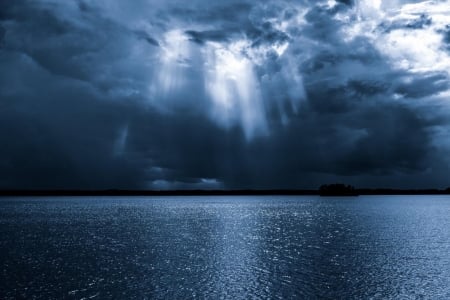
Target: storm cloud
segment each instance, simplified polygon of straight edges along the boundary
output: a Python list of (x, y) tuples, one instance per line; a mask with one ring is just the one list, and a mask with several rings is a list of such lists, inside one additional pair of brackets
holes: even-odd
[(448, 187), (450, 138), (450, 29), (450, 1), (216, 1), (194, 0), (187, 5), (182, 1), (139, 0), (131, 2), (103, 0), (95, 1), (17, 0), (0, 3), (0, 125), (0, 188), (92, 188), (175, 189), (194, 188), (314, 188), (323, 183), (341, 181), (363, 187)]

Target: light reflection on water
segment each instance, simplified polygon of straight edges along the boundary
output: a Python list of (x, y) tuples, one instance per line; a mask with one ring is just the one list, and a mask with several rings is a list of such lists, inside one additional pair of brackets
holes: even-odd
[(27, 298), (122, 298), (157, 299), (214, 298), (240, 299), (257, 298), (263, 299), (322, 298), (418, 298), (449, 299), (450, 292), (450, 196), (380, 196), (348, 198), (289, 197), (223, 197), (105, 198), (0, 198), (0, 299)]

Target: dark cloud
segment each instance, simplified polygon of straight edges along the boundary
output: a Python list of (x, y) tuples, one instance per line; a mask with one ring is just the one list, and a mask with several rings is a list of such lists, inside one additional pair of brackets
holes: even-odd
[(380, 24), (380, 27), (384, 29), (384, 30), (388, 32), (393, 30), (402, 29), (412, 29), (410, 30), (418, 29), (422, 29), (432, 24), (432, 18), (429, 16), (425, 14), (421, 14), (420, 16), (416, 17), (413, 19), (408, 19), (402, 20), (402, 19)]
[(450, 51), (450, 24), (448, 25), (446, 25), (445, 30), (443, 32), (443, 41), (447, 50)]
[(144, 31), (135, 31), (136, 36), (140, 39), (144, 40), (150, 44), (151, 45), (158, 47), (160, 46), (158, 41), (152, 37), (147, 33)]
[[(129, 157), (117, 157), (112, 150), (117, 137), (117, 132), (126, 121), (131, 109), (118, 103), (110, 103), (102, 101), (94, 90), (85, 84), (56, 78), (29, 59), (16, 55), (5, 55), (1, 56), (2, 64), (13, 65), (20, 74), (14, 78), (7, 78), (3, 75), (1, 79), (3, 87), (8, 84), (9, 88), (2, 88), (1, 124), (0, 129), (5, 142), (0, 152), (2, 159), (2, 186), (13, 188), (80, 188), (137, 187), (141, 184), (142, 176), (140, 166)], [(52, 87), (45, 83), (51, 80)]]
[(227, 41), (229, 33), (226, 31), (217, 30), (197, 31), (191, 30), (187, 30), (185, 33), (190, 37), (192, 41), (198, 43), (202, 44), (206, 41)]
[(3, 44), (3, 40), (6, 32), (4, 28), (1, 26), (0, 27), (0, 48)]
[(421, 76), (417, 75), (413, 77), (411, 76), (400, 77), (395, 86), (394, 89), (395, 92), (406, 97), (413, 98), (420, 98), (432, 95), (444, 91), (448, 90), (450, 82), (447, 73), (431, 73), (429, 74), (421, 74)]
[(352, 0), (339, 0), (336, 2), (342, 3), (346, 5), (349, 5), (350, 6), (354, 4), (354, 1)]
[(446, 43), (450, 43), (450, 25), (447, 25), (446, 28), (445, 36), (444, 40)]
[(189, 8), (176, 5), (170, 7), (167, 13), (172, 17), (177, 17), (183, 20), (190, 19), (203, 24), (219, 26), (224, 29), (240, 31), (238, 30), (245, 30), (252, 25), (248, 17), (253, 6), (251, 1), (236, 1), (232, 0), (225, 4), (223, 3), (210, 3), (207, 5), (201, 1), (196, 5), (194, 2)]
[[(365, 15), (359, 15), (364, 3), (338, 0), (335, 6), (325, 1), (235, 1), (211, 3), (197, 0), (187, 6), (179, 1), (153, 1), (151, 7), (145, 0), (133, 3), (105, 2), (6, 1), (0, 4), (0, 120), (0, 136), (7, 137), (0, 150), (0, 188), (314, 188), (325, 182), (342, 181), (363, 186), (414, 187), (421, 184), (434, 187), (445, 184), (442, 177), (449, 169), (445, 151), (450, 145), (444, 137), (449, 125), (446, 112), (440, 101), (449, 89), (448, 71), (441, 68), (402, 69), (378, 46), (373, 36), (403, 30), (419, 32), (435, 26), (433, 17), (425, 13), (408, 20), (381, 20), (368, 34), (354, 34), (353, 22), (364, 22)], [(444, 46), (450, 44), (447, 31), (441, 31)], [(404, 57), (412, 65), (417, 57)]]
[(336, 41), (338, 29), (341, 24), (332, 18), (332, 17), (336, 10), (327, 8), (320, 6), (315, 6), (309, 10), (305, 16), (305, 19), (308, 23), (308, 29), (304, 31), (304, 34), (314, 39), (319, 39), (323, 41), (328, 43), (332, 43)]
[[(92, 74), (98, 72), (98, 68), (103, 63), (99, 60), (104, 52), (108, 59), (120, 56), (121, 47), (114, 43), (114, 39), (119, 39), (123, 44), (127, 39), (123, 38), (128, 33), (106, 20), (96, 19), (93, 26), (83, 26), (65, 19), (51, 11), (48, 6), (38, 7), (24, 5), (24, 9), (17, 13), (15, 21), (7, 24), (8, 39), (6, 45), (7, 50), (21, 52), (29, 56), (36, 62), (49, 71), (57, 75), (65, 76), (87, 81), (92, 79)], [(89, 60), (98, 60), (94, 62)]]

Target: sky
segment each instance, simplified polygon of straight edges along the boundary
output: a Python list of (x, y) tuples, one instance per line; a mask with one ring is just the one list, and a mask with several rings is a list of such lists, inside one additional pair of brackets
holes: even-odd
[(13, 0), (0, 3), (0, 189), (234, 189), (315, 188), (325, 183), (341, 182), (361, 187), (414, 188), (444, 188), (450, 185), (450, 0), (415, 1), (391, 0), (291, 0), (261, 1), (251, 0), (193, 1), (171, 0)]

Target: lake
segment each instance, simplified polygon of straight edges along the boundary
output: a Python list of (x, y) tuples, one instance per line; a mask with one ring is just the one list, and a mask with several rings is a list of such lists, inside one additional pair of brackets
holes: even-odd
[(367, 196), (343, 198), (324, 198), (313, 196), (209, 196), (193, 197), (32, 197), (0, 198), (0, 299), (7, 299), (111, 299), (295, 299), (316, 298), (364, 299), (411, 298), (450, 299), (450, 196)]

